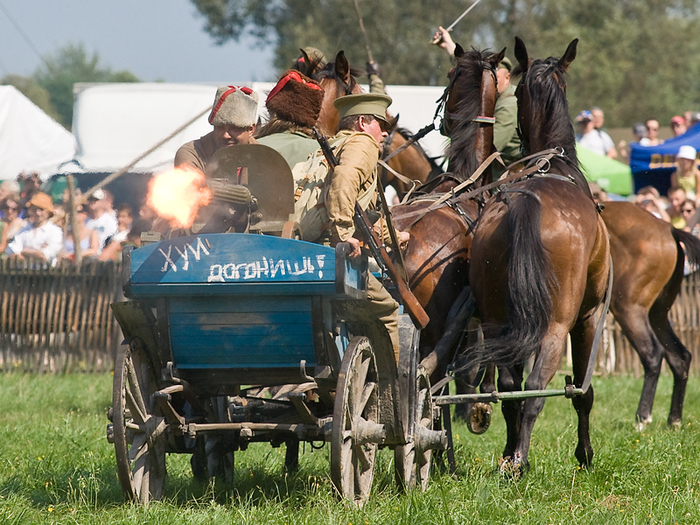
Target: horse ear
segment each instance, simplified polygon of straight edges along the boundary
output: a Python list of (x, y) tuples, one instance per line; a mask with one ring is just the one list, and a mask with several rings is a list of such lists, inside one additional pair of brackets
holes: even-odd
[(495, 68), (499, 67), (498, 66), (504, 58), (505, 57), (506, 47), (504, 47), (501, 51), (501, 52), (493, 54), (489, 60), (489, 61), (493, 66)]
[(343, 49), (337, 53), (335, 60), (335, 67), (336, 75), (341, 78), (347, 82), (350, 77), (350, 68), (349, 63), (345, 55)]
[(456, 43), (455, 46), (454, 56), (457, 58), (458, 58), (462, 57), (465, 53), (464, 49), (462, 48), (460, 44)]
[(312, 76), (308, 73), (311, 73), (314, 66), (312, 63), (312, 61), (308, 55), (304, 50), (300, 48), (301, 56), (302, 54), (302, 59), (297, 61), (295, 65), (299, 71), (307, 76)]
[(519, 36), (515, 36), (515, 56), (523, 73), (527, 71), (529, 60), (528, 53), (525, 44)]
[(567, 71), (569, 66), (574, 60), (576, 56), (577, 49), (578, 37), (570, 43), (561, 59), (560, 58), (559, 62), (564, 71)]

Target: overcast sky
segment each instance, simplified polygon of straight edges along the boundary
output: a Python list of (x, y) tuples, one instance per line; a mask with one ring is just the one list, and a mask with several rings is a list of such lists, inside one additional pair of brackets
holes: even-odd
[(118, 0), (109, 2), (102, 0), (0, 0), (0, 77), (8, 74), (31, 75), (41, 63), (40, 55), (50, 55), (69, 43), (83, 43), (88, 53), (97, 52), (101, 66), (115, 70), (129, 70), (143, 81), (235, 83), (250, 81), (274, 81), (275, 74), (272, 65), (272, 49), (260, 50), (253, 41), (231, 42), (218, 47), (203, 29), (205, 22), (190, 0)]

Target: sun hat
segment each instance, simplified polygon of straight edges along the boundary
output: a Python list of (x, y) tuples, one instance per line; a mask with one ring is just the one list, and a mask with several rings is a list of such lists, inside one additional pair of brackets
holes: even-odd
[(695, 160), (697, 155), (697, 150), (693, 147), (689, 145), (684, 145), (680, 147), (678, 152), (676, 156), (677, 159), (682, 159)]
[(45, 193), (41, 192), (36, 192), (32, 197), (27, 203), (27, 207), (33, 206), (47, 211), (52, 214), (56, 213), (53, 205), (53, 201), (49, 195)]
[(585, 122), (593, 120), (593, 117), (591, 112), (587, 110), (583, 110), (585, 111), (580, 112), (575, 119), (576, 122)]
[(670, 125), (671, 127), (675, 124), (680, 124), (684, 125), (685, 123), (685, 119), (681, 116), (677, 116), (679, 115), (672, 117), (670, 121)]

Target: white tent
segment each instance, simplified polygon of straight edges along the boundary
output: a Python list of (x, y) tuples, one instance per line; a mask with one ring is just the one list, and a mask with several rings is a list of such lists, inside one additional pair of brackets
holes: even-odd
[[(211, 107), (216, 91), (217, 84), (126, 83), (122, 84), (76, 84), (73, 131), (78, 142), (78, 151), (73, 161), (61, 167), (63, 172), (114, 172), (128, 165), (196, 116)], [(432, 121), (438, 99), (445, 88), (412, 86), (387, 86), (387, 91), (394, 100), (389, 112), (395, 115), (400, 114), (399, 125), (415, 132)], [(207, 112), (194, 122), (140, 161), (129, 171), (144, 172), (156, 172), (171, 168), (175, 153), (182, 144), (200, 137), (211, 131)], [(420, 142), (432, 156), (441, 155), (445, 139), (435, 130)], [(259, 110), (264, 117), (264, 100), (274, 83), (248, 83), (247, 85), (259, 93)]]
[(60, 164), (73, 158), (76, 148), (76, 142), (74, 136), (12, 86), (0, 86), (0, 180), (15, 179), (22, 172), (37, 172), (44, 178), (55, 172)]

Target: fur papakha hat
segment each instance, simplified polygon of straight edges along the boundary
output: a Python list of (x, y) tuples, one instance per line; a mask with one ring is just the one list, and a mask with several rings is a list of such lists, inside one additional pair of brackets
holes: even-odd
[(242, 128), (250, 128), (256, 124), (257, 116), (258, 94), (248, 87), (226, 86), (218, 87), (212, 110), (207, 121), (214, 126), (230, 125)]
[(323, 100), (324, 92), (319, 84), (296, 70), (288, 70), (270, 92), (266, 100), (266, 106), (270, 113), (279, 118), (302, 126), (313, 127), (319, 115)]

